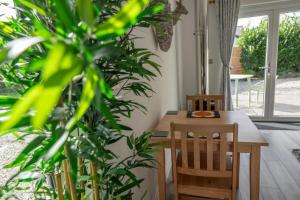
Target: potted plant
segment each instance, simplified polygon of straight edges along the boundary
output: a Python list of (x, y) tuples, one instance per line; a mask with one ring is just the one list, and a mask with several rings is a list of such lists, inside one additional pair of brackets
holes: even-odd
[[(3, 42), (0, 53), (1, 77), (6, 86), (13, 88), (14, 94), (0, 96), (0, 103), (2, 111), (0, 129), (1, 135), (12, 134), (19, 140), (29, 137), (33, 137), (32, 141), (25, 147), (15, 160), (5, 166), (9, 168), (18, 167), (19, 171), (0, 190), (0, 197), (9, 199), (16, 190), (24, 189), (22, 183), (30, 182), (34, 184), (34, 194), (36, 199), (87, 199), (92, 197), (96, 199), (131, 199), (132, 189), (139, 186), (143, 180), (139, 178), (130, 170), (141, 167), (153, 167), (153, 145), (149, 140), (151, 133), (146, 132), (137, 136), (133, 135), (131, 128), (121, 124), (121, 117), (129, 117), (136, 108), (146, 111), (146, 107), (131, 99), (121, 98), (128, 93), (149, 97), (149, 92), (153, 92), (148, 82), (157, 76), (160, 66), (152, 60), (154, 54), (148, 50), (135, 47), (134, 42), (136, 37), (132, 35), (132, 30), (137, 27), (147, 27), (165, 19), (159, 12), (164, 6), (149, 5), (149, 0), (49, 0), (14, 0), (18, 16), (0, 24), (0, 33)], [(122, 159), (108, 146), (124, 139), (131, 153), (128, 157)], [(53, 188), (47, 182), (50, 176), (54, 178)]]

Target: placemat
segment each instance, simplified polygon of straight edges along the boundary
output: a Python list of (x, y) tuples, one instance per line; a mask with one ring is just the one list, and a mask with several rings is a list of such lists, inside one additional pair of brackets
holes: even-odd
[[(187, 118), (220, 118), (220, 113), (217, 111), (189, 111), (187, 114)], [(209, 112), (212, 114), (209, 116), (196, 116), (192, 115), (196, 112)]]

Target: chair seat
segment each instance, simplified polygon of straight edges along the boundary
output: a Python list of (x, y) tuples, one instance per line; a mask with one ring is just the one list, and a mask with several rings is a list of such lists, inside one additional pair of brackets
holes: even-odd
[(231, 197), (231, 189), (212, 188), (208, 187), (202, 187), (191, 185), (184, 185), (178, 184), (178, 194), (182, 194), (187, 195), (201, 197), (212, 198), (225, 199), (223, 198), (230, 199)]
[(179, 175), (178, 176), (178, 183), (182, 185), (199, 186), (197, 187), (211, 188), (230, 189), (231, 189), (232, 178), (223, 178), (205, 177), (194, 176), (181, 174)]
[[(182, 174), (178, 174), (178, 193), (187, 195), (204, 197), (215, 198), (219, 198), (223, 197), (226, 198), (230, 198), (231, 194), (232, 186), (232, 178), (225, 178), (207, 177), (197, 176)], [(214, 170), (219, 170), (218, 168), (220, 159), (218, 153), (214, 153), (213, 166)], [(206, 153), (202, 152), (200, 155), (201, 162), (200, 160), (201, 167), (203, 170), (207, 167), (205, 165), (206, 161)], [(232, 166), (232, 156), (228, 155), (226, 160), (227, 166), (227, 170), (231, 170)], [(193, 154), (191, 151), (188, 155), (188, 163), (190, 167), (193, 167)], [(181, 162), (181, 153), (179, 153), (177, 159), (178, 168), (182, 165)]]
[(199, 197), (186, 195), (181, 195), (183, 194), (179, 195), (179, 200), (220, 200), (216, 198)]
[(181, 194), (192, 195), (204, 197), (209, 197), (213, 198), (224, 197), (229, 198), (231, 194), (231, 187), (232, 179), (230, 178), (221, 178), (201, 177), (193, 176), (180, 174), (179, 176), (178, 174), (178, 193)]

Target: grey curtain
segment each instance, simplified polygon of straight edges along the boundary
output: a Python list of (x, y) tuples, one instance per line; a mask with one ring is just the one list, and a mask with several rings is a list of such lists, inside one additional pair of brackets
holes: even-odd
[(195, 1), (195, 3), (197, 7), (196, 13), (197, 17), (197, 29), (195, 34), (197, 37), (197, 57), (198, 75), (199, 75), (198, 80), (199, 87), (198, 92), (201, 94), (206, 94), (206, 43), (206, 36), (207, 38), (206, 30), (207, 10), (207, 1)]
[(240, 5), (240, 0), (216, 0), (217, 16), (219, 30), (220, 50), (221, 59), (223, 64), (222, 87), (222, 91), (225, 96), (225, 110), (232, 110), (233, 108), (232, 103), (230, 83), (230, 67), (229, 67), (232, 50), (236, 29), (237, 24)]

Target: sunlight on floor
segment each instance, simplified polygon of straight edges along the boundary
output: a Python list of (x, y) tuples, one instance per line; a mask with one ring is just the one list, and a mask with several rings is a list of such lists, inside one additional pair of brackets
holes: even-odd
[[(276, 80), (274, 115), (279, 116), (300, 117), (300, 78), (285, 78)], [(238, 91), (238, 108), (236, 105), (236, 95), (232, 91), (232, 97), (233, 103), (235, 110), (241, 110), (252, 116), (263, 116), (264, 112), (264, 91), (251, 91), (251, 102), (249, 96), (249, 90), (248, 85), (246, 81), (240, 81)], [(232, 88), (234, 88), (234, 81), (232, 84)], [(256, 82), (252, 80), (253, 84)]]

